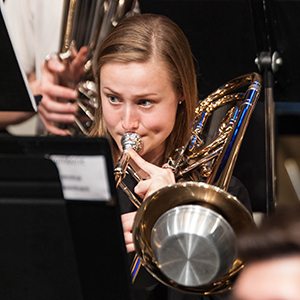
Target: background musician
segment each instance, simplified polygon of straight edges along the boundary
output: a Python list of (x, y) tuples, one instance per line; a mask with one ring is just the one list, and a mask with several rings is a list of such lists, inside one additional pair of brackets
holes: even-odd
[(294, 205), (278, 207), (271, 215), (265, 218), (259, 228), (244, 235), (239, 238), (239, 249), (242, 257), (245, 262), (245, 268), (240, 274), (233, 289), (234, 299), (239, 300), (265, 300), (269, 299), (288, 300), (299, 299), (300, 289), (300, 217), (300, 204)]

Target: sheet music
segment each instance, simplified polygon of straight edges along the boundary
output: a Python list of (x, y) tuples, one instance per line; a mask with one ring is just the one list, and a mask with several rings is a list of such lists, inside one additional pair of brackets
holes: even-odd
[(104, 155), (89, 156), (79, 155), (50, 155), (50, 159), (55, 163), (58, 169), (62, 187), (64, 199), (69, 200), (76, 200), (111, 201), (111, 195), (109, 187), (109, 182)]

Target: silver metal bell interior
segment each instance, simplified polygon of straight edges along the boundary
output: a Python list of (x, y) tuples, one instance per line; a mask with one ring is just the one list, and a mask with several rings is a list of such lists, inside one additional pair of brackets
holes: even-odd
[(182, 205), (169, 210), (160, 216), (153, 227), (151, 235), (151, 244), (157, 265), (163, 274), (176, 283), (185, 286), (193, 287), (204, 285), (213, 281), (228, 272), (237, 256), (236, 237), (234, 232), (230, 225), (221, 215), (210, 209), (199, 205)]

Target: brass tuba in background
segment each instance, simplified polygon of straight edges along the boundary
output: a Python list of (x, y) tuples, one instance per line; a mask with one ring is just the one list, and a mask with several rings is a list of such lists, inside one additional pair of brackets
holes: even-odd
[(139, 4), (137, 0), (65, 0), (62, 24), (60, 53), (59, 56), (62, 61), (67, 64), (71, 60), (73, 47), (79, 49), (83, 46), (88, 46), (88, 55), (83, 74), (78, 82), (61, 82), (62, 85), (77, 89), (79, 96), (75, 101), (80, 108), (79, 113), (74, 124), (69, 125), (61, 124), (57, 124), (59, 128), (67, 129), (71, 135), (88, 135), (91, 126), (94, 119), (94, 111), (98, 104), (98, 99), (94, 81), (93, 69), (94, 61), (97, 57), (97, 53), (102, 43), (110, 32), (118, 23), (122, 18), (139, 13)]

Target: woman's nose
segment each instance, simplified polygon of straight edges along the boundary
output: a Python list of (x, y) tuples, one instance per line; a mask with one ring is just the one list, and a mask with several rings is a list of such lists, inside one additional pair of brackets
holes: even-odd
[(122, 124), (123, 128), (127, 131), (132, 131), (137, 129), (138, 127), (139, 122), (138, 121), (138, 115), (136, 111), (130, 107), (126, 107), (124, 111), (124, 114), (122, 118)]

